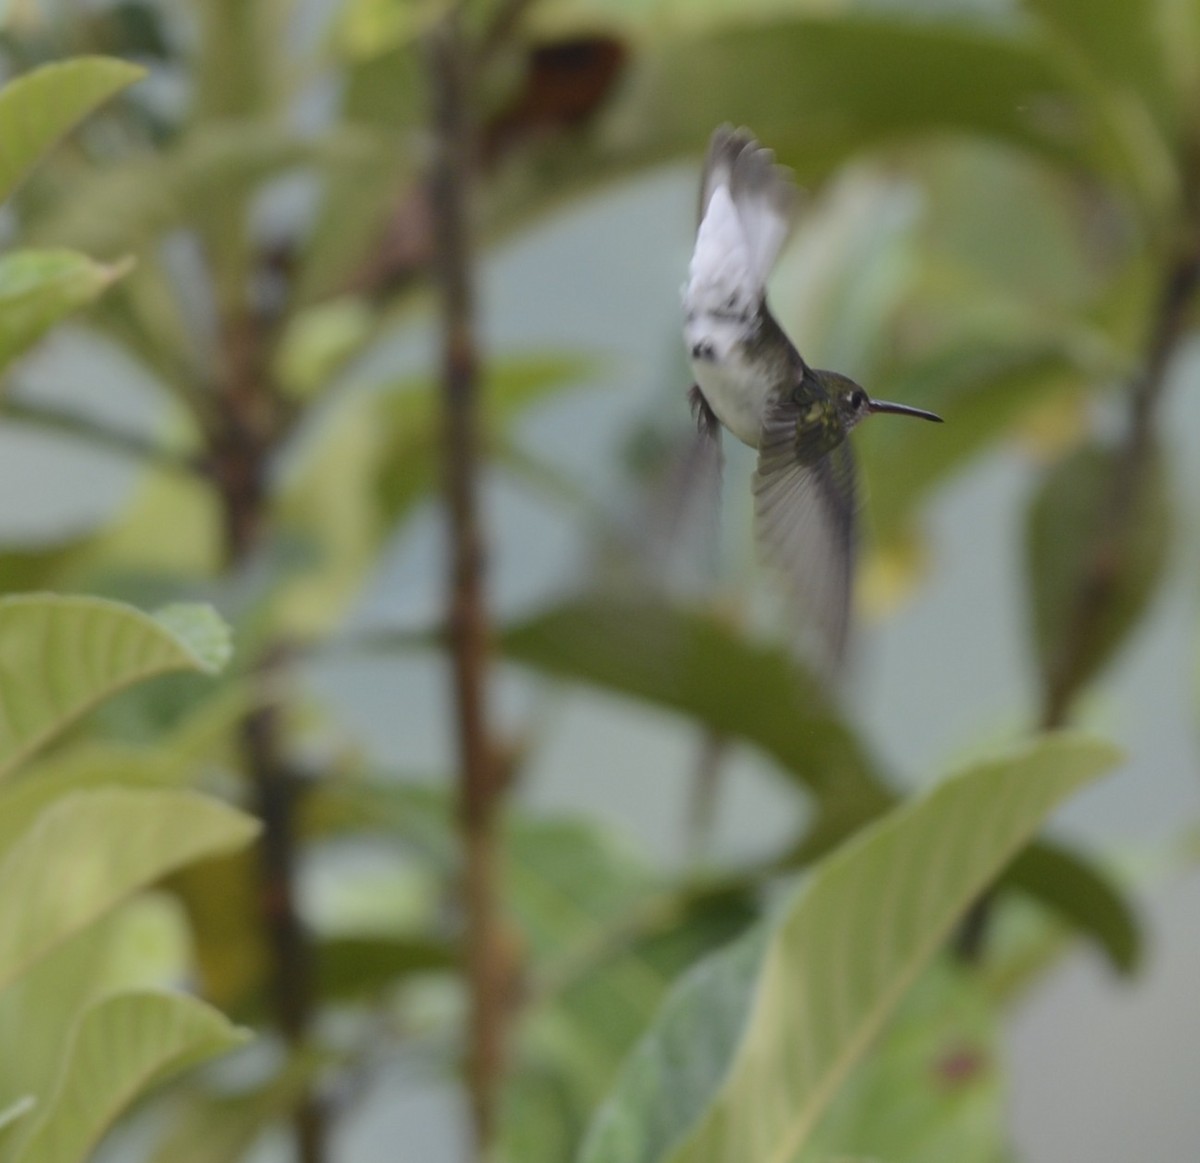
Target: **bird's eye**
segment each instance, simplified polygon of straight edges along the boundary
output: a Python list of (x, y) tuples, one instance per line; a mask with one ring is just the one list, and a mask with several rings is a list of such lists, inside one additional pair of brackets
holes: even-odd
[(867, 403), (867, 397), (866, 392), (860, 389), (856, 389), (851, 393), (850, 401), (852, 408), (857, 411), (863, 408)]

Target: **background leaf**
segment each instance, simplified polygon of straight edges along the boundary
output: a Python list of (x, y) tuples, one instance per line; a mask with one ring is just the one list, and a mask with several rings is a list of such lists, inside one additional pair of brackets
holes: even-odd
[(112, 996), (93, 1005), (80, 1020), (59, 1079), (15, 1157), (15, 1163), (84, 1163), (106, 1128), (136, 1095), (170, 1075), (243, 1043), (248, 1035), (235, 1029), (216, 1011), (190, 997), (162, 993), (136, 992)]
[(0, 912), (0, 989), (73, 933), (97, 919), (132, 892), (197, 859), (244, 846), (258, 831), (254, 819), (213, 799), (187, 792), (111, 788), (65, 795), (42, 813), (0, 856), (0, 896), (21, 902), (21, 907)]
[(1011, 344), (999, 348), (976, 341), (907, 365), (901, 375), (889, 376), (871, 389), (881, 398), (897, 400), (933, 410), (945, 419), (946, 440), (932, 439), (916, 425), (864, 425), (860, 440), (869, 488), (868, 518), (877, 537), (884, 542), (900, 535), (926, 493), (994, 441), (1011, 432), (1015, 421), (1035, 403), (1041, 405), (1079, 385), (1080, 373), (1059, 351), (1043, 349), (1024, 351)]
[(0, 202), (4, 201), (61, 137), (100, 104), (145, 74), (140, 67), (115, 59), (82, 57), (41, 67), (11, 82), (0, 91)]
[(561, 678), (570, 678), (695, 717), (722, 734), (738, 737), (759, 747), (823, 799), (866, 810), (886, 804), (888, 796), (874, 775), (872, 759), (831, 707), (824, 693), (785, 651), (742, 639), (712, 618), (664, 605), (603, 599), (579, 601), (559, 607), (505, 632), (500, 641), (503, 652), (510, 658)]
[(36, 595), (0, 598), (0, 779), (53, 735), (104, 698), (139, 681), (161, 674), (180, 671), (213, 672), (228, 658), (229, 638), (216, 614), (206, 607), (173, 607), (165, 624), (128, 606), (97, 598)]
[[(1127, 536), (1121, 544), (1102, 545), (1110, 514), (1116, 453), (1092, 445), (1079, 450), (1055, 466), (1041, 484), (1027, 515), (1026, 540), (1035, 646), (1042, 678), (1050, 689), (1076, 690), (1099, 673), (1137, 623), (1163, 575), (1171, 533), (1167, 486), (1161, 458), (1150, 456), (1145, 473), (1136, 482)], [(1100, 603), (1098, 620), (1083, 642), (1080, 636), (1081, 593)]]
[(961, 914), (1059, 802), (1118, 761), (1113, 748), (1070, 736), (1048, 736), (1004, 759), (977, 764), (868, 828), (818, 867), (766, 937), (756, 932), (691, 972), (670, 996), (653, 1029), (628, 1063), (615, 1091), (597, 1117), (582, 1155), (584, 1163), (626, 1163), (777, 1160), (791, 1158), (804, 1144), (841, 1084)]
[(967, 971), (949, 964), (934, 964), (908, 995), (880, 1042), (853, 1073), (821, 1121), (796, 1163), (823, 1163), (842, 1158), (878, 1158), (893, 1163), (1008, 1163), (1004, 1126), (1004, 1091), (996, 1007)]
[(129, 269), (128, 264), (103, 265), (71, 251), (44, 251), (24, 250), (0, 256), (0, 371), (37, 341), (52, 326), (73, 311), (91, 302)]
[(30, 1094), (16, 1100), (0, 1111), (0, 1132), (4, 1131), (31, 1112), (36, 1105), (36, 1099)]

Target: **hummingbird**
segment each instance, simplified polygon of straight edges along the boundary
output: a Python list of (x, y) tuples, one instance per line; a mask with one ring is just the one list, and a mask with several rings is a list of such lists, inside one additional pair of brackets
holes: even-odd
[(875, 399), (847, 375), (810, 367), (773, 316), (766, 302), (766, 283), (793, 224), (799, 195), (792, 175), (748, 130), (722, 125), (712, 134), (702, 174), (697, 231), (688, 278), (683, 290), (684, 335), (696, 381), (689, 392), (703, 450), (719, 463), (722, 427), (759, 453), (753, 479), (756, 543), (763, 562), (783, 574), (835, 668), (843, 661), (848, 631), (856, 544), (857, 470), (848, 434), (859, 422), (878, 412), (942, 422), (936, 413)]

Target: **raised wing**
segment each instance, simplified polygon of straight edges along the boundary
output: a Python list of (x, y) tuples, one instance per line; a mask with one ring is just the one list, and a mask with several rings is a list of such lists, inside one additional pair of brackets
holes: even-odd
[(773, 152), (760, 146), (747, 130), (724, 125), (716, 130), (711, 139), (702, 177), (697, 234), (685, 297), (688, 311), (742, 314), (756, 310), (763, 298), (767, 279), (793, 224), (798, 195), (789, 170), (775, 164)]

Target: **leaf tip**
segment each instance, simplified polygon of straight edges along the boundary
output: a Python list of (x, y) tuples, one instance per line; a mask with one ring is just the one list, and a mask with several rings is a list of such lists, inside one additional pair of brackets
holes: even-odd
[(231, 630), (212, 607), (203, 603), (172, 603), (154, 612), (154, 619), (172, 634), (179, 644), (192, 655), (201, 671), (208, 674), (217, 674), (227, 665), (234, 651)]

